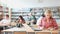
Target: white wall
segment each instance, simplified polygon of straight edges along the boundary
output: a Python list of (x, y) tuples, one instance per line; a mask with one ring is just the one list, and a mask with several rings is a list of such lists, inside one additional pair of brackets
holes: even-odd
[(60, 0), (40, 0), (43, 2), (41, 2), (37, 0), (0, 0), (0, 2), (7, 4), (8, 7), (17, 8), (24, 8), (37, 7), (45, 7), (56, 6), (60, 6)]

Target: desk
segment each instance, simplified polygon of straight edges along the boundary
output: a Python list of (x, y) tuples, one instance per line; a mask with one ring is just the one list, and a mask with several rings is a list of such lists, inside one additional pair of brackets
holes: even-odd
[(58, 34), (60, 32), (57, 30), (52, 31), (44, 30), (42, 31), (35, 31), (36, 34)]
[[(27, 24), (23, 24), (24, 27), (19, 28), (15, 27), (10, 29), (3, 30), (3, 32), (13, 32), (15, 33), (14, 34), (20, 33), (21, 34), (21, 33), (26, 34), (30, 32), (30, 33), (34, 33), (34, 29), (33, 31)], [(12, 33), (12, 34), (13, 34), (13, 33)]]
[[(25, 26), (21, 28), (19, 28), (15, 27), (10, 29), (3, 30), (3, 32), (14, 32), (11, 34), (15, 33), (13, 34), (18, 34), (16, 33), (21, 34), (21, 33), (24, 34), (28, 34), (26, 33), (31, 34), (58, 34), (60, 32), (60, 28), (57, 30), (50, 31), (48, 30), (36, 31), (35, 31), (30, 27), (26, 24), (22, 24)], [(37, 27), (37, 26), (36, 25), (36, 27)]]
[[(60, 25), (58, 29), (59, 30), (45, 30), (39, 31), (35, 31), (35, 34), (60, 34), (59, 31), (60, 33)], [(38, 28), (38, 26), (34, 25), (31, 27)]]

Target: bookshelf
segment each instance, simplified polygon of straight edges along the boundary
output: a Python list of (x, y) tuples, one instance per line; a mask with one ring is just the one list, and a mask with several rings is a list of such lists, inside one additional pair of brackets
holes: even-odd
[(8, 14), (9, 16), (9, 8), (7, 7), (3, 7), (3, 9), (4, 15)]
[(53, 14), (53, 18), (60, 19), (59, 15), (60, 15), (59, 11), (60, 13), (59, 9), (58, 11), (59, 7), (45, 7), (43, 8), (32, 8), (32, 11), (30, 12), (35, 13), (33, 14), (37, 17), (38, 15), (40, 17), (41, 16), (44, 11), (45, 13), (46, 8), (47, 9), (51, 10)]
[(12, 13), (11, 17), (12, 15), (11, 20), (14, 21), (17, 19), (18, 19), (18, 18), (20, 15), (23, 16), (24, 19), (27, 20), (25, 19), (28, 13), (30, 13), (30, 8), (23, 8), (19, 9), (12, 9), (12, 10), (11, 14)]
[(10, 12), (11, 8), (9, 10), (9, 8), (5, 6), (1, 6), (0, 4), (0, 12), (3, 12), (4, 17), (7, 13), (9, 16), (9, 20), (11, 17), (10, 18), (11, 15), (11, 10)]
[(42, 14), (43, 13), (44, 13), (46, 9), (48, 9), (52, 11), (53, 15), (52, 14), (53, 18), (55, 18), (58, 22), (60, 19), (60, 7), (46, 7), (40, 8), (36, 7), (38, 8), (22, 8), (18, 10), (13, 9), (12, 12), (11, 16), (12, 14), (11, 19), (12, 21), (17, 19), (19, 15), (22, 15), (26, 21), (28, 20), (27, 15), (28, 14), (31, 12), (34, 16), (35, 14), (35, 17), (38, 19)]

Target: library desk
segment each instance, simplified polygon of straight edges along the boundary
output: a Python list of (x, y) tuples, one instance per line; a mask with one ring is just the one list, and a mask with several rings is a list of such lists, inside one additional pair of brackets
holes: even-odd
[(23, 24), (23, 27), (19, 28), (18, 27), (14, 27), (10, 29), (3, 30), (2, 32), (7, 32), (13, 34), (28, 34), (26, 33), (31, 34), (35, 33), (33, 32), (35, 31), (31, 29), (27, 24)]
[(11, 32), (13, 34), (60, 34), (60, 28), (57, 30), (49, 31), (51, 30), (46, 30), (38, 31), (34, 31), (31, 27), (26, 24), (22, 24), (25, 26), (21, 28), (19, 28), (15, 27), (10, 29), (3, 30), (3, 32)]
[[(58, 30), (45, 30), (39, 31), (35, 31), (35, 34), (60, 34), (60, 25), (58, 25)], [(38, 28), (38, 26), (36, 25), (31, 26), (34, 28)]]

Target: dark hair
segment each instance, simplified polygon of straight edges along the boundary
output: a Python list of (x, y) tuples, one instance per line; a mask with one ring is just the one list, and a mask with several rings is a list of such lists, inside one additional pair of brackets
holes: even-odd
[(24, 19), (20, 14), (19, 18), (21, 18), (21, 19), (25, 24), (25, 20)]
[(9, 15), (6, 15), (6, 17), (9, 17)]

